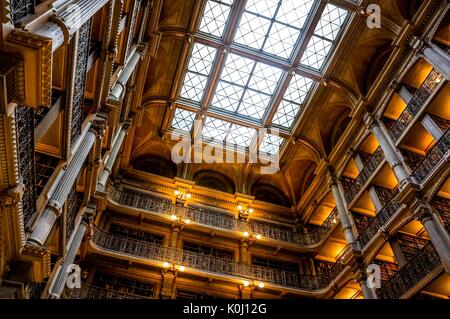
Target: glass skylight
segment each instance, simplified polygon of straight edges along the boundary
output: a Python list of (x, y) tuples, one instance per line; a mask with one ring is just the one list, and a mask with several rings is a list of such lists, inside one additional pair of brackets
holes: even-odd
[(327, 4), (320, 19), (313, 35), (301, 60), (301, 64), (317, 69), (321, 69), (329, 54), (334, 42), (336, 39), (347, 16), (347, 11), (337, 7), (331, 4)]
[(303, 77), (299, 75), (295, 75), (292, 79), (285, 94), (283, 99), (280, 104), (273, 120), (273, 123), (282, 126), (286, 128), (290, 128), (302, 107), (303, 104), (314, 82), (313, 80)]
[(231, 11), (231, 6), (234, 0), (211, 0), (207, 1), (206, 5), (199, 30), (201, 32), (207, 33), (214, 36), (218, 37), (222, 37), (225, 27)]
[(180, 95), (180, 97), (196, 102), (200, 102), (204, 92), (216, 53), (216, 49), (202, 44), (196, 43), (193, 49), (188, 67)]
[(253, 49), (271, 54), (284, 59), (289, 59), (302, 32), (305, 23), (311, 10), (315, 0), (248, 0), (235, 38), (235, 43), (246, 46)]
[(172, 123), (172, 128), (177, 129), (188, 132), (191, 131), (193, 124), (195, 119), (196, 113), (188, 111), (183, 109), (177, 108), (175, 111), (174, 117)]
[[(202, 40), (195, 41), (179, 94), (179, 104), (187, 103), (190, 108), (196, 107), (207, 116), (203, 125), (202, 134), (204, 138), (248, 147), (254, 141), (259, 141), (255, 137), (257, 129), (251, 128), (276, 127), (291, 131), (302, 110), (315, 81), (323, 70), (349, 14), (346, 10), (332, 4), (320, 5), (321, 0), (247, 0), (245, 8), (241, 8), (235, 0), (207, 0), (204, 9), (197, 36)], [(177, 109), (171, 127), (188, 131), (192, 130), (195, 113)], [(267, 135), (259, 144), (259, 151), (273, 156), (279, 149), (284, 139), (273, 135)], [(288, 78), (288, 72), (303, 74), (293, 76), (284, 95), (280, 96)], [(235, 124), (233, 118), (238, 118), (241, 125)], [(219, 72), (212, 78), (213, 68)], [(232, 15), (237, 24), (230, 24)], [(205, 98), (205, 91), (213, 93)]]
[(260, 120), (264, 114), (274, 93), (283, 72), (279, 69), (256, 61), (233, 54), (229, 53), (212, 102), (212, 107), (236, 113), (258, 120)]

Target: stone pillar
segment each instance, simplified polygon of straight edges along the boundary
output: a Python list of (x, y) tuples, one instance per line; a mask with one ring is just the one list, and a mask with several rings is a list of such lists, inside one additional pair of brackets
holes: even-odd
[(254, 287), (246, 287), (242, 285), (240, 287), (240, 291), (241, 299), (252, 299), (253, 291), (254, 291)]
[(357, 233), (354, 226), (354, 222), (352, 222), (352, 218), (347, 209), (347, 205), (338, 185), (337, 178), (331, 170), (328, 173), (328, 179), (329, 187), (331, 188), (333, 196), (335, 200), (338, 213), (339, 217), (344, 233), (346, 240), (349, 244), (356, 243)]
[(51, 197), (43, 213), (39, 217), (33, 231), (28, 239), (30, 243), (38, 245), (44, 245), (57, 219), (61, 214), (64, 203), (79, 174), (82, 167), (90, 151), (96, 140), (98, 135), (102, 134), (105, 128), (106, 124), (104, 121), (95, 121), (87, 132), (70, 162)]
[(433, 245), (436, 250), (447, 273), (450, 273), (450, 246), (447, 240), (441, 233), (438, 225), (436, 225), (436, 220), (432, 216), (432, 212), (430, 208), (425, 205), (421, 205), (418, 212), (417, 218), (424, 226), (431, 240)]
[(434, 121), (430, 115), (426, 114), (425, 115), (421, 122), (424, 127), (433, 137), (436, 141), (439, 141), (444, 134), (445, 133), (439, 125)]
[(112, 89), (108, 98), (109, 99), (117, 101), (121, 101), (123, 98), (127, 83), (135, 69), (138, 63), (145, 54), (146, 49), (146, 45), (141, 45), (133, 47), (133, 52), (130, 57), (120, 75), (116, 83)]
[(365, 118), (366, 124), (369, 129), (374, 135), (379, 143), (382, 150), (387, 161), (393, 170), (395, 176), (401, 187), (406, 184), (412, 184), (412, 181), (409, 175), (406, 171), (400, 159), (394, 149), (393, 145), (389, 142), (381, 128), (378, 123), (378, 121), (369, 114), (366, 114)]
[(119, 132), (114, 144), (109, 155), (104, 168), (101, 174), (99, 179), (98, 184), (101, 188), (104, 188), (111, 173), (120, 149), (127, 134), (130, 125), (131, 124), (128, 123), (124, 124)]

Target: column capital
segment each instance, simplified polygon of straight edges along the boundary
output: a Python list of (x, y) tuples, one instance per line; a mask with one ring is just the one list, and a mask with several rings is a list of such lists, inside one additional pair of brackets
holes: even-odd
[(420, 205), (415, 215), (415, 219), (422, 223), (423, 224), (429, 220), (432, 220), (432, 212), (431, 210), (425, 202), (423, 202), (418, 205)]
[(371, 130), (375, 127), (379, 126), (379, 124), (375, 116), (372, 114), (368, 112), (366, 112), (363, 116), (364, 123), (369, 130)]
[(106, 132), (107, 123), (105, 119), (101, 118), (94, 120), (90, 129), (98, 138), (103, 138)]
[(338, 179), (336, 175), (333, 167), (331, 166), (327, 166), (327, 183), (329, 188), (330, 188), (335, 185), (337, 186), (338, 182)]

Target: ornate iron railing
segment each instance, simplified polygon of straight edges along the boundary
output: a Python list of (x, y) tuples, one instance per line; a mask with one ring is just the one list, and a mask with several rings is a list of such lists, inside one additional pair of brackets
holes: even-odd
[(346, 201), (349, 203), (354, 199), (361, 190), (377, 168), (379, 167), (384, 158), (384, 154), (381, 148), (382, 147), (378, 147), (368, 162), (364, 167), (349, 189), (345, 194)]
[(154, 299), (152, 298), (143, 296), (131, 293), (108, 289), (95, 286), (83, 283), (82, 282), (81, 288), (66, 289), (66, 295), (68, 299)]
[(440, 165), (445, 159), (445, 154), (449, 151), (450, 147), (450, 130), (447, 130), (438, 142), (417, 167), (414, 171), (413, 174), (419, 184), (424, 183), (429, 176), (440, 167)]
[(9, 8), (12, 22), (15, 23), (29, 15), (34, 13), (35, 11), (36, 0), (12, 0), (10, 1), (9, 2)]
[(336, 208), (332, 211), (322, 225), (317, 231), (309, 233), (298, 233), (283, 227), (262, 222), (238, 220), (232, 215), (223, 211), (202, 208), (195, 206), (181, 207), (173, 205), (170, 201), (162, 199), (139, 192), (126, 189), (121, 191), (114, 187), (109, 187), (109, 198), (118, 204), (136, 208), (159, 214), (168, 216), (175, 215), (183, 219), (188, 219), (198, 224), (230, 231), (246, 231), (261, 235), (266, 238), (278, 241), (302, 245), (314, 245), (319, 243), (327, 237), (338, 223), (338, 214)]
[(389, 131), (389, 134), (394, 142), (398, 141), (401, 136), (407, 127), (419, 112), (425, 103), (432, 94), (436, 91), (439, 86), (439, 83), (443, 80), (443, 76), (434, 68), (427, 77), (419, 89), (417, 90), (405, 109), (396, 122)]
[(240, 263), (230, 260), (192, 252), (184, 251), (178, 248), (164, 247), (160, 245), (108, 233), (94, 226), (91, 243), (101, 250), (118, 253), (161, 264), (165, 262), (203, 272), (233, 277), (243, 279), (254, 280), (281, 286), (299, 289), (316, 290), (325, 288), (333, 278), (337, 277), (345, 268), (342, 256), (337, 262), (328, 272), (317, 276), (303, 275), (294, 272), (247, 264)]
[(398, 299), (417, 284), (429, 274), (435, 270), (441, 263), (439, 256), (431, 242), (430, 242), (405, 265), (380, 288), (378, 295), (380, 299)]
[(365, 230), (361, 234), (358, 239), (359, 243), (363, 249), (370, 241), (387, 222), (392, 219), (393, 216), (400, 210), (402, 206), (398, 201), (392, 200), (386, 205), (384, 207), (375, 217)]
[(75, 71), (75, 77), (73, 91), (72, 115), (71, 136), (71, 143), (73, 144), (81, 133), (81, 130), (84, 118), (83, 110), (84, 106), (85, 86), (88, 59), (89, 55), (91, 20), (88, 20), (80, 29), (78, 39), (76, 57), (77, 65)]
[(24, 191), (22, 201), (24, 224), (26, 225), (35, 211), (36, 203), (36, 191), (35, 172), (34, 135), (34, 128), (33, 109), (25, 106), (17, 106), (16, 111), (17, 142), (18, 154), (19, 173), (22, 179), (24, 186)]

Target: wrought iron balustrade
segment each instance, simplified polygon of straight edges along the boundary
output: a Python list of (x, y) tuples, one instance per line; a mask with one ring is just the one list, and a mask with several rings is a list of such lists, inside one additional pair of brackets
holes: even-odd
[(183, 219), (188, 219), (202, 225), (233, 231), (247, 231), (259, 234), (265, 238), (290, 243), (302, 245), (312, 245), (320, 243), (334, 228), (337, 224), (339, 219), (337, 209), (333, 210), (318, 230), (310, 233), (297, 233), (280, 226), (256, 221), (250, 221), (238, 220), (234, 216), (223, 211), (202, 208), (195, 206), (182, 207), (173, 205), (170, 201), (128, 189), (120, 190), (114, 187), (109, 187), (109, 198), (119, 204), (144, 210), (159, 214), (165, 215), (169, 217), (174, 214)]
[(329, 271), (318, 276), (301, 275), (294, 272), (275, 269), (267, 267), (245, 264), (222, 258), (182, 250), (177, 248), (165, 247), (155, 244), (108, 233), (94, 226), (94, 231), (90, 241), (102, 250), (127, 255), (140, 259), (160, 263), (168, 262), (174, 265), (184, 266), (188, 269), (190, 268), (204, 272), (264, 282), (287, 287), (301, 289), (316, 290), (325, 288), (330, 282), (334, 278), (340, 274), (345, 267), (341, 257), (338, 261)]
[(417, 167), (414, 171), (413, 174), (416, 179), (418, 183), (422, 184), (434, 171), (438, 169), (440, 165), (445, 159), (445, 154), (449, 151), (450, 147), (450, 130), (447, 130), (441, 138), (437, 143)]
[(352, 184), (349, 189), (345, 194), (345, 198), (348, 204), (354, 199), (361, 190), (377, 168), (378, 168), (384, 158), (384, 154), (381, 148), (382, 147), (378, 147), (368, 162), (364, 167)]
[(370, 241), (387, 222), (392, 219), (393, 216), (400, 210), (402, 206), (398, 201), (392, 200), (379, 212), (365, 230), (361, 234), (358, 239), (362, 248), (364, 248)]
[(380, 288), (378, 295), (380, 299), (398, 299), (438, 267), (441, 263), (439, 256), (431, 242), (430, 242), (405, 265)]
[(425, 103), (432, 94), (436, 91), (439, 86), (439, 82), (443, 81), (443, 76), (434, 68), (427, 77), (421, 86), (415, 93), (403, 112), (389, 131), (389, 134), (394, 142), (397, 142), (407, 127), (412, 121), (419, 112)]
[(27, 16), (34, 13), (35, 12), (36, 0), (12, 0), (10, 1), (9, 2), (9, 10), (11, 15), (11, 19), (13, 23), (16, 23)]
[(143, 296), (127, 292), (103, 288), (83, 283), (82, 282), (81, 288), (66, 289), (66, 295), (68, 299), (154, 299), (152, 298)]
[(22, 179), (24, 186), (24, 192), (22, 198), (22, 203), (24, 224), (27, 224), (34, 212), (36, 207), (36, 189), (35, 172), (34, 133), (34, 114), (33, 109), (25, 106), (18, 105), (16, 109), (16, 120), (17, 140), (18, 162), (19, 173)]

